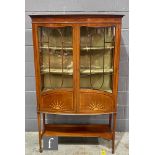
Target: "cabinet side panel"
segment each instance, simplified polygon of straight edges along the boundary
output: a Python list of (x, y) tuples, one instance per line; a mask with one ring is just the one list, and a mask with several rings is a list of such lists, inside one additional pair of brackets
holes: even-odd
[(38, 111), (40, 107), (40, 70), (39, 59), (38, 44), (38, 39), (37, 30), (37, 26), (36, 24), (32, 24), (33, 41), (34, 58), (35, 75), (36, 87), (37, 102), (37, 107)]
[(114, 61), (114, 68), (115, 72), (113, 80), (114, 81), (113, 84), (113, 90), (115, 101), (115, 108), (117, 111), (117, 103), (118, 89), (118, 84), (119, 70), (120, 53), (120, 45), (121, 31), (121, 24), (117, 24), (116, 29), (116, 42), (115, 46)]

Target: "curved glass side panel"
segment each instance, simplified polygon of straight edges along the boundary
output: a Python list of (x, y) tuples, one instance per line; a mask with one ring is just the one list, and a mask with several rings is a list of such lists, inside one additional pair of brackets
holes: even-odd
[(51, 89), (64, 88), (72, 88), (73, 82), (73, 62), (72, 57), (73, 57), (72, 36), (72, 27), (68, 26), (66, 27), (55, 28), (47, 27), (39, 27), (38, 30), (39, 42), (40, 62), (41, 83), (41, 90), (44, 91)]
[(113, 59), (115, 44), (115, 27), (96, 27), (98, 28), (92, 27), (88, 27), (84, 26), (80, 28), (80, 79), (80, 88), (100, 90), (102, 91), (106, 91), (112, 93), (112, 89), (113, 81), (112, 82), (113, 76)]

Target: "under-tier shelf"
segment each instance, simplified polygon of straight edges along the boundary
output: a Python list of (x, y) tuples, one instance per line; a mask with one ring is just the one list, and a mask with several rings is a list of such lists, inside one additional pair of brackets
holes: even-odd
[[(115, 47), (113, 46), (107, 46), (103, 47), (104, 46), (100, 47), (83, 47), (80, 49), (85, 51), (94, 50), (101, 50), (108, 49), (112, 49)], [(61, 49), (71, 51), (74, 49), (71, 47), (62, 47), (64, 48), (60, 47), (58, 47), (48, 46), (50, 47), (46, 46), (40, 46), (40, 49), (45, 49), (58, 50), (63, 50)]]
[[(73, 75), (73, 69), (62, 69), (64, 70), (60, 69), (55, 69), (49, 68), (51, 69), (47, 68), (46, 69), (42, 69), (42, 73), (45, 74), (47, 73), (60, 74)], [(97, 69), (99, 68), (95, 69), (91, 69), (91, 74), (102, 74), (103, 72), (106, 73), (112, 73), (113, 71), (113, 69), (112, 68), (108, 69), (104, 69), (104, 72), (103, 69)], [(80, 69), (80, 73), (83, 74), (87, 74), (85, 75), (90, 74), (90, 69)]]
[(45, 129), (42, 135), (43, 136), (57, 136), (78, 137), (102, 137), (106, 139), (112, 139), (112, 132), (110, 126), (106, 124), (102, 125), (98, 124), (89, 125), (87, 124), (83, 125), (79, 124), (78, 125), (72, 124), (67, 125), (63, 124), (54, 124), (56, 125), (50, 124), (45, 124)]

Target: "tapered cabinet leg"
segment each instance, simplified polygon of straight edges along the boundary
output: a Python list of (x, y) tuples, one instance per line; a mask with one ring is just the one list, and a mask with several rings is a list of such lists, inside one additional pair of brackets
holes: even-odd
[(115, 139), (113, 139), (112, 142), (112, 154), (116, 153), (115, 152)]
[(43, 130), (45, 130), (45, 120), (46, 116), (45, 118), (45, 113), (43, 113)]
[(112, 154), (116, 153), (115, 152), (115, 136), (116, 122), (116, 116), (117, 116), (115, 112), (113, 115), (113, 128), (112, 133), (113, 131), (112, 144)]
[(112, 118), (112, 114), (109, 114), (109, 125), (111, 129)]
[(38, 125), (39, 139), (39, 152), (42, 153), (43, 149), (42, 151), (42, 146), (41, 133), (41, 116), (39, 112), (37, 113), (38, 121)]

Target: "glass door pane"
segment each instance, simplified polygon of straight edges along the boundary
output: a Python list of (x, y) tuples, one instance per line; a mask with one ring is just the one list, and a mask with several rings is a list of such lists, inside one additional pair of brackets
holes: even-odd
[(94, 89), (103, 91), (112, 92), (113, 78), (113, 60), (115, 44), (115, 27), (96, 27), (98, 28), (92, 27), (88, 27), (84, 26), (80, 28), (80, 88), (90, 89)]
[(72, 27), (68, 26), (66, 27), (54, 28), (44, 27), (40, 27), (38, 28), (39, 42), (40, 62), (41, 81), (41, 87), (42, 91), (45, 91), (50, 89), (65, 88), (72, 88), (73, 84), (73, 61), (72, 57), (73, 57), (72, 36)]

